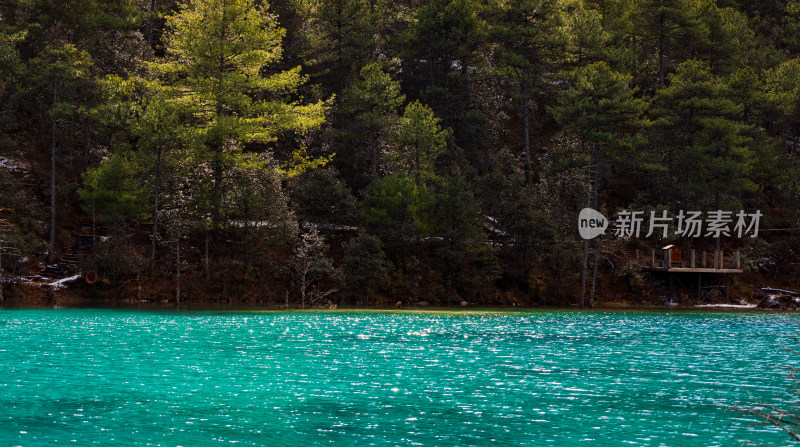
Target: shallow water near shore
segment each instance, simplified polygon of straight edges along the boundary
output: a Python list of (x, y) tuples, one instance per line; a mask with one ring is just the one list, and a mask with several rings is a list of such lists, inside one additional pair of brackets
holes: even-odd
[(739, 445), (745, 440), (771, 445), (785, 443), (787, 436), (769, 427), (751, 427), (753, 420), (725, 411), (728, 406), (761, 402), (787, 407), (792, 398), (786, 367), (799, 367), (798, 356), (782, 349), (797, 346), (798, 316), (791, 314), (722, 312), (570, 311), (460, 312), (383, 312), (379, 311), (291, 312), (142, 311), (105, 309), (0, 310), (0, 445), (47, 445), (67, 443), (78, 445), (398, 445)]

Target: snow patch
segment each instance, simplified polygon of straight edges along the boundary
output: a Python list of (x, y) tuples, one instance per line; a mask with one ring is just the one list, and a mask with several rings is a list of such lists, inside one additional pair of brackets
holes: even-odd
[(740, 305), (734, 304), (706, 304), (702, 305), (697, 305), (694, 307), (705, 308), (729, 308), (748, 309), (755, 308), (758, 306), (755, 304), (738, 304)]
[(300, 224), (300, 226), (305, 229), (314, 229), (332, 231), (358, 231), (359, 227), (350, 226), (331, 223), (317, 223), (305, 221)]
[(55, 288), (59, 288), (64, 287), (67, 282), (73, 281), (81, 277), (80, 273), (72, 276), (65, 278), (60, 279), (55, 281), (48, 284), (49, 285)]
[(28, 165), (23, 162), (11, 158), (0, 156), (0, 168), (5, 169), (9, 171), (14, 172), (20, 171), (28, 169)]

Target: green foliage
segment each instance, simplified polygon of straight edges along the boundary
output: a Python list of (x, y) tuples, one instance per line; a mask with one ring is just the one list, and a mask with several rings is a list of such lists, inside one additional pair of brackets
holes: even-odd
[[(492, 240), (505, 245), (505, 254), (514, 260), (504, 267), (511, 276), (516, 275), (521, 279), (535, 263), (550, 252), (559, 235), (552, 220), (543, 210), (546, 206), (535, 202), (536, 192), (529, 188), (521, 188), (511, 179), (498, 172), (491, 172), (477, 181), (479, 200), (492, 229)], [(567, 157), (557, 157), (562, 160)], [(551, 208), (551, 212), (557, 211)], [(558, 201), (565, 204), (563, 200)]]
[(569, 62), (578, 66), (602, 60), (613, 60), (621, 57), (610, 44), (611, 34), (603, 27), (603, 15), (601, 11), (594, 8), (590, 2), (585, 0), (566, 0), (563, 5), (560, 19), (561, 27), (558, 33), (549, 38), (559, 37), (564, 45), (563, 51)]
[(386, 73), (378, 63), (371, 63), (361, 69), (360, 76), (349, 88), (347, 94), (348, 111), (354, 114), (356, 118), (370, 131), (376, 131), (392, 123), (391, 118), (405, 101), (405, 96), (401, 92), (400, 83), (393, 80), (390, 74)]
[(111, 30), (128, 29), (137, 25), (141, 19), (139, 7), (137, 0), (120, 0), (111, 2), (100, 0), (61, 0), (57, 2), (46, 0), (25, 0), (18, 2), (19, 6), (16, 12), (19, 22), (27, 23), (32, 32), (31, 38), (45, 38), (47, 29), (61, 26), (71, 31), (75, 38), (80, 40), (92, 38), (95, 34), (104, 30)]
[(468, 293), (472, 298), (484, 295), (486, 291), (500, 275), (500, 271), (494, 248), (488, 244), (487, 235), (483, 228), (479, 205), (462, 178), (450, 177), (443, 179), (439, 192), (436, 196), (436, 206), (434, 212), (437, 238), (432, 243), (437, 262), (441, 262), (446, 288)]
[(394, 139), (398, 149), (393, 155), (393, 165), (397, 169), (414, 174), (415, 181), (419, 184), (421, 178), (430, 178), (434, 173), (436, 159), (444, 153), (447, 148), (448, 130), (442, 130), (439, 120), (431, 109), (416, 101), (407, 105), (395, 131)]
[(178, 100), (173, 96), (173, 92), (159, 84), (140, 77), (123, 77), (116, 75), (110, 75), (96, 81), (101, 91), (102, 101), (91, 111), (96, 120), (108, 127), (114, 138), (136, 138), (136, 144), (140, 150), (155, 153), (160, 149), (164, 150), (193, 144), (193, 136), (182, 124), (190, 117), (189, 112), (182, 101)]
[(587, 141), (601, 146), (605, 149), (634, 147), (640, 140), (638, 131), (648, 123), (643, 117), (648, 106), (645, 101), (635, 96), (635, 90), (628, 87), (632, 77), (615, 72), (606, 63), (598, 62), (575, 70), (571, 76), (572, 88), (565, 90), (559, 99), (559, 105), (551, 110), (555, 118), (568, 130), (582, 136)]
[(17, 45), (24, 37), (24, 33), (11, 34), (0, 29), (0, 98), (7, 98), (10, 93), (17, 87), (24, 73), (25, 68), (21, 59)]
[(379, 139), (381, 133), (397, 122), (397, 110), (405, 100), (405, 96), (401, 92), (400, 84), (392, 79), (391, 75), (383, 71), (379, 63), (373, 63), (361, 68), (360, 77), (347, 89), (345, 110), (354, 116), (357, 123), (356, 133), (364, 136), (366, 141), (361, 140), (361, 146), (367, 149), (373, 178), (376, 177), (381, 162), (380, 158)]
[[(707, 209), (718, 196), (728, 206), (768, 210), (771, 228), (794, 228), (800, 215), (798, 164), (800, 149), (800, 61), (800, 1), (760, 2), (693, 0), (434, 0), (427, 2), (372, 0), (294, 0), (270, 5), (260, 0), (194, 0), (164, 2), (79, 0), (22, 0), (0, 6), (0, 180), (6, 189), (22, 192), (1, 202), (31, 241), (45, 231), (40, 185), (49, 161), (42, 154), (50, 139), (57, 190), (51, 214), (72, 228), (87, 226), (93, 211), (120, 230), (122, 221), (153, 224), (151, 256), (155, 280), (172, 270), (177, 241), (162, 228), (180, 229), (184, 274), (221, 296), (275, 298), (297, 281), (297, 260), (328, 259), (321, 235), (299, 238), (300, 227), (324, 231), (349, 276), (343, 296), (395, 295), (434, 302), (442, 297), (511, 303), (522, 297), (573, 296), (581, 263), (581, 243), (574, 231), (574, 213), (585, 205), (587, 164), (590, 168), (591, 198), (607, 209), (693, 206)], [(121, 281), (137, 277), (142, 240), (121, 235), (111, 245), (123, 247), (102, 262)], [(313, 287), (334, 286), (331, 262), (326, 274), (306, 276), (301, 293), (320, 297)], [(341, 226), (361, 227), (365, 233), (342, 244)], [(601, 260), (599, 279), (611, 282), (615, 276)], [(82, 183), (79, 208), (74, 201), (74, 185)], [(172, 258), (158, 246), (168, 239)], [(5, 159), (25, 162), (7, 169)]]
[[(491, 39), (498, 47), (496, 67), (498, 73), (519, 78), (525, 85), (539, 82), (538, 76), (556, 61), (557, 55), (556, 48), (563, 45), (571, 37), (573, 46), (585, 44), (583, 37), (577, 34), (577, 28), (583, 26), (591, 26), (576, 15), (565, 13), (563, 19), (559, 13), (559, 3), (555, 0), (512, 0), (507, 2), (493, 2), (487, 12), (491, 18), (489, 25)], [(584, 46), (572, 48), (580, 56), (585, 50)]]
[(293, 151), (290, 158), (278, 169), (283, 177), (290, 179), (298, 176), (306, 172), (325, 167), (331, 161), (335, 154), (327, 156), (321, 156), (315, 157), (309, 154), (306, 146), (303, 146)]
[(284, 100), (284, 95), (293, 93), (303, 81), (299, 67), (266, 75), (265, 68), (278, 62), (282, 53), (280, 45), (284, 31), (278, 27), (273, 16), (266, 12), (266, 6), (258, 6), (251, 0), (195, 0), (183, 5), (178, 13), (167, 18), (168, 32), (164, 39), (167, 58), (149, 66), (166, 86), (172, 87), (189, 101), (185, 104), (192, 112), (198, 129), (209, 144), (221, 144), (230, 137), (242, 142), (271, 142), (285, 130), (306, 131), (320, 125), (324, 119), (325, 103), (304, 104)]
[(434, 0), (421, 7), (417, 13), (418, 20), (410, 29), (413, 48), (417, 53), (431, 56), (433, 60), (441, 64), (446, 64), (453, 60), (460, 60), (467, 64), (471, 52), (482, 36), (484, 23), (475, 13), (475, 5), (467, 0)]
[(476, 64), (478, 57), (478, 49), (486, 35), (486, 24), (476, 13), (478, 6), (469, 0), (433, 0), (420, 7), (417, 11), (417, 19), (406, 31), (404, 56), (424, 60), (428, 71), (428, 82), (421, 95), (446, 120), (453, 116), (457, 110), (456, 103), (465, 100), (456, 89), (451, 88), (466, 71), (468, 67)]
[(382, 288), (390, 285), (390, 275), (395, 266), (387, 258), (381, 242), (377, 237), (362, 232), (343, 245), (343, 265), (346, 290), (351, 294), (367, 300)]
[(268, 13), (266, 4), (257, 4), (252, 0), (195, 0), (181, 6), (178, 13), (167, 18), (168, 31), (165, 38), (166, 57), (160, 62), (148, 64), (153, 74), (191, 116), (187, 129), (212, 152), (208, 156), (213, 166), (214, 185), (211, 196), (212, 222), (214, 227), (222, 226), (223, 180), (225, 168), (235, 161), (224, 149), (240, 150), (243, 143), (273, 143), (284, 131), (307, 132), (323, 123), (327, 104), (323, 102), (308, 104), (289, 99), (304, 81), (299, 68), (269, 71), (268, 67), (279, 62), (282, 52), (280, 43), (285, 31), (278, 27), (274, 16)]
[(358, 213), (356, 200), (345, 183), (334, 169), (329, 167), (309, 171), (293, 180), (289, 187), (289, 193), (295, 210), (301, 218), (318, 223), (327, 223), (348, 224), (353, 223)]
[(138, 166), (121, 155), (115, 155), (100, 164), (97, 168), (88, 171), (84, 176), (84, 186), (78, 191), (85, 210), (90, 213), (94, 211), (103, 216), (117, 222), (121, 219), (142, 217), (146, 211), (146, 191), (137, 178)]
[(87, 52), (79, 49), (73, 44), (60, 41), (56, 41), (49, 44), (39, 57), (30, 62), (35, 71), (37, 84), (35, 89), (48, 92), (48, 96), (52, 96), (52, 91), (56, 92), (56, 103), (51, 102), (50, 117), (53, 120), (68, 118), (74, 113), (81, 102), (82, 97), (77, 90), (81, 83), (85, 83), (91, 75), (90, 71), (92, 66), (91, 56)]
[(17, 45), (24, 37), (24, 33), (19, 33), (11, 34), (0, 29), (0, 148), (12, 145), (12, 140), (10, 137), (10, 132), (16, 125), (12, 116), (13, 108), (10, 97), (20, 89), (22, 80), (25, 75), (25, 67), (20, 55)]
[(381, 13), (384, 8), (383, 2), (372, 0), (368, 2), (363, 0), (297, 0), (295, 6), (299, 14), (306, 18), (307, 25), (299, 32), (307, 44), (303, 55), (308, 65), (313, 68), (315, 77), (326, 77), (332, 91), (340, 94), (346, 85), (350, 75), (350, 68), (357, 65), (359, 61), (364, 60), (377, 45), (376, 39), (380, 39), (378, 29)]
[(80, 79), (88, 76), (91, 65), (91, 58), (87, 51), (78, 49), (74, 44), (58, 41), (49, 44), (44, 50), (40, 57), (33, 61), (33, 65), (36, 69), (36, 74), (46, 81), (53, 79), (64, 80)]
[(701, 58), (707, 60), (709, 67), (714, 74), (726, 74), (743, 66), (751, 56), (750, 52), (755, 44), (755, 33), (750, 29), (746, 15), (731, 8), (718, 8), (714, 3), (704, 5), (702, 17), (704, 35), (700, 40), (698, 45), (700, 53), (706, 57)]
[(743, 106), (730, 99), (728, 87), (723, 80), (712, 75), (707, 64), (696, 60), (689, 60), (679, 66), (669, 78), (670, 83), (668, 87), (658, 91), (656, 96), (655, 123), (660, 133), (662, 146), (674, 148), (671, 156), (684, 173), (683, 182), (685, 208), (691, 195), (713, 193), (732, 193), (750, 190), (755, 187), (748, 177), (751, 170), (752, 155), (746, 133), (750, 127), (734, 119), (742, 116)]
[(651, 79), (655, 76), (657, 89), (663, 87), (667, 75), (680, 59), (680, 54), (691, 54), (703, 40), (706, 31), (702, 26), (700, 20), (704, 12), (704, 6), (709, 3), (708, 0), (645, 0), (635, 2), (635, 7), (631, 9), (627, 18), (632, 24), (632, 32), (640, 36), (641, 44), (640, 48), (649, 54), (639, 56), (639, 60), (646, 60), (649, 64), (641, 64), (633, 69), (644, 69), (653, 71), (641, 74)]
[(729, 97), (736, 103), (742, 105), (742, 110), (741, 121), (747, 123), (763, 117), (769, 100), (768, 94), (762, 80), (751, 67), (745, 67), (736, 70), (730, 74), (727, 79)]
[(362, 203), (362, 217), (371, 233), (378, 235), (385, 242), (390, 243), (394, 246), (403, 246), (419, 238), (432, 235), (435, 227), (435, 222), (432, 214), (435, 206), (435, 198), (423, 184), (418, 184), (414, 179), (402, 171), (375, 181)]
[(784, 16), (783, 35), (784, 42), (792, 51), (793, 55), (797, 55), (800, 54), (800, 0), (789, 0), (785, 2)]
[(797, 135), (798, 131), (797, 127), (800, 120), (800, 59), (790, 59), (765, 73), (765, 81), (767, 92), (767, 100), (775, 121), (773, 124), (781, 134), (790, 134)]

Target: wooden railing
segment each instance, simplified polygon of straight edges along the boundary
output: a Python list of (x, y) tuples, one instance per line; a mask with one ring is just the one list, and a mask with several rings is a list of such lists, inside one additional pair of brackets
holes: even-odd
[(739, 251), (735, 251), (733, 254), (726, 257), (723, 250), (706, 251), (704, 250), (690, 250), (688, 263), (682, 257), (680, 261), (673, 261), (671, 258), (672, 252), (668, 249), (660, 250), (652, 249), (651, 254), (650, 264), (652, 268), (664, 269), (669, 268), (692, 268), (715, 269), (741, 269), (741, 259)]

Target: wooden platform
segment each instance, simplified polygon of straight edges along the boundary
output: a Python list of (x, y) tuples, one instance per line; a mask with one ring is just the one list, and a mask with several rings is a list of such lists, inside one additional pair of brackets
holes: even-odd
[(735, 274), (742, 273), (740, 255), (738, 251), (727, 258), (721, 250), (710, 253), (703, 251), (691, 250), (687, 259), (682, 257), (680, 248), (674, 245), (668, 245), (662, 249), (661, 253), (658, 255), (656, 249), (652, 249), (650, 263), (645, 268), (652, 271), (670, 272), (681, 273), (679, 272), (696, 273), (712, 273)]
[(663, 267), (647, 267), (646, 270), (665, 272), (675, 273), (679, 273), (683, 272), (688, 273), (713, 273), (728, 274), (743, 273), (743, 269), (729, 268), (721, 268), (717, 269), (713, 268), (702, 268), (694, 267), (696, 268), (686, 267), (671, 267), (667, 268)]
[(655, 275), (663, 277), (668, 280), (670, 292), (670, 301), (674, 302), (674, 291), (676, 283), (680, 287), (687, 290), (697, 290), (694, 299), (696, 304), (700, 304), (714, 292), (724, 293), (726, 304), (730, 299), (730, 275), (743, 273), (739, 251), (726, 258), (721, 250), (710, 253), (703, 251), (691, 250), (687, 259), (682, 257), (680, 248), (675, 245), (669, 245), (662, 248), (658, 256), (656, 249), (652, 250), (649, 265), (644, 266), (645, 270), (651, 271)]

